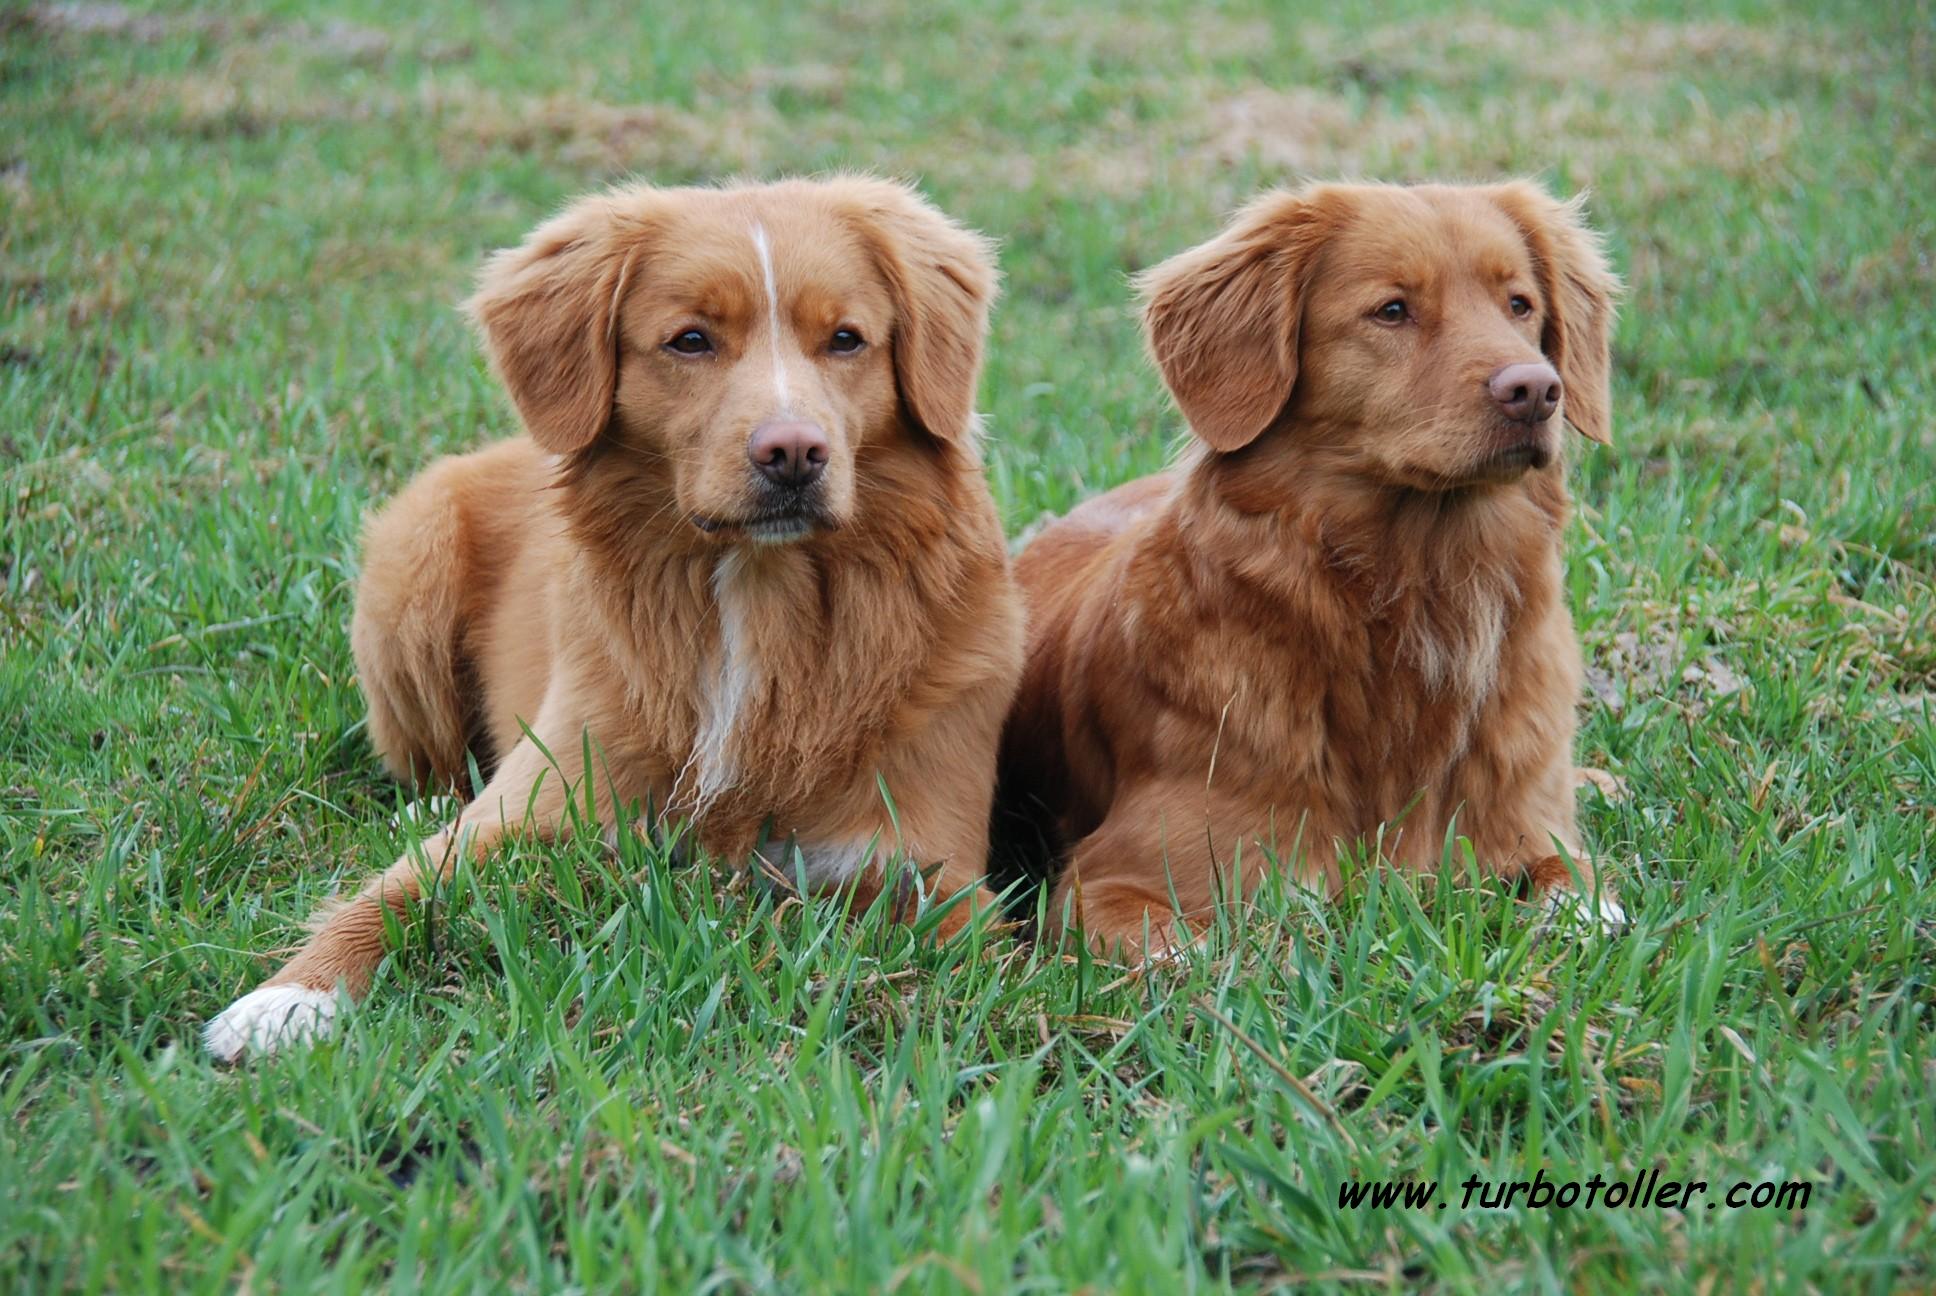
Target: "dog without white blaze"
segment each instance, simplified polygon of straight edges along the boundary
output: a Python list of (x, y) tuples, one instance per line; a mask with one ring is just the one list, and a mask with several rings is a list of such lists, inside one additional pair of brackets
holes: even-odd
[(1616, 282), (1578, 212), (1527, 183), (1484, 187), (1325, 185), (1260, 197), (1215, 238), (1155, 268), (1142, 279), (1148, 347), (1196, 438), (1180, 467), (1090, 500), (1036, 538), (1017, 563), (1030, 614), (1027, 666), (1002, 748), (1001, 822), (1032, 824), (1061, 856), (1052, 916), (1068, 915), (1098, 949), (1152, 954), (1206, 922), (1218, 897), (1241, 897), (1276, 865), (1297, 866), (1301, 882), (1337, 890), (1340, 855), (1381, 831), (1384, 856), (1405, 868), (1435, 869), (1454, 823), (1485, 868), (1559, 896), (1593, 889), (1613, 916), (1576, 829), (1571, 744), (1582, 668), (1561, 584), (1564, 424), (1599, 443), (1609, 439), (1609, 339)]

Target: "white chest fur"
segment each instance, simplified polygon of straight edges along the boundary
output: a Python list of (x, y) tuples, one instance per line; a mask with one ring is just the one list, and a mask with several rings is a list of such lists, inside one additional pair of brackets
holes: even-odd
[[(721, 796), (739, 786), (746, 772), (742, 764), (745, 725), (757, 722), (762, 693), (771, 682), (771, 666), (759, 650), (753, 599), (759, 597), (760, 571), (750, 568), (745, 552), (734, 548), (719, 555), (710, 580), (718, 631), (714, 653), (698, 667), (698, 718), (693, 744), (680, 777), (689, 814), (702, 816)], [(863, 839), (798, 841), (785, 854), (779, 869), (791, 877), (794, 867), (803, 865), (809, 885), (815, 889), (845, 882), (896, 846), (869, 836)]]
[(740, 551), (728, 550), (718, 558), (710, 581), (718, 623), (718, 642), (711, 661), (701, 668), (699, 721), (686, 767), (694, 811), (702, 811), (737, 781), (739, 773), (735, 752), (738, 728), (763, 676), (751, 634), (749, 612)]

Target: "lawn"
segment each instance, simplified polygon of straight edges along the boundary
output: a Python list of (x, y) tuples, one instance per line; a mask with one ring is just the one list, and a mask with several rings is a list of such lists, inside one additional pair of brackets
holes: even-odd
[[(1569, 17), (1546, 5), (1155, 3), (1113, 16), (1062, 0), (833, 5), (236, 3), (190, 9), (81, 4), (0, 10), (0, 1105), (0, 1290), (1212, 1291), (1306, 1281), (1341, 1289), (1877, 1291), (1936, 1286), (1936, 96), (1936, 9), (1906, 4), (1605, 4)], [(629, 174), (669, 182), (840, 166), (913, 176), (943, 207), (1002, 239), (1006, 281), (983, 386), (993, 486), (1011, 531), (1164, 462), (1181, 426), (1140, 350), (1126, 274), (1206, 237), (1250, 191), (1312, 174), (1418, 179), (1531, 173), (1589, 200), (1630, 288), (1617, 343), (1615, 444), (1577, 455), (1567, 581), (1592, 675), (1581, 708), (1584, 830), (1617, 871), (1633, 927), (1612, 939), (1545, 933), (1511, 896), (1368, 874), (1336, 905), (1285, 891), (1222, 928), (1204, 957), (1142, 976), (997, 934), (938, 950), (895, 925), (627, 846), (519, 846), (412, 919), (373, 996), (335, 1043), (233, 1070), (207, 1061), (198, 1027), (264, 973), (318, 901), (396, 855), (400, 796), (367, 747), (347, 639), (359, 516), (435, 455), (511, 432), (515, 422), (456, 310), (479, 260), (578, 191)], [(1702, 1179), (1707, 1208), (1484, 1209), (1457, 1185), (1533, 1177)], [(1438, 1186), (1429, 1208), (1340, 1207), (1339, 1186), (1398, 1177)], [(1728, 1184), (1805, 1182), (1806, 1206), (1716, 1207)]]

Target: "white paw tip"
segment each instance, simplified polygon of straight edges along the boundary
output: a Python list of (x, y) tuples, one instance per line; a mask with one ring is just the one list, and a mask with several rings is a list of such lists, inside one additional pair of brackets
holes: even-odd
[(238, 999), (206, 1026), (203, 1040), (210, 1053), (221, 1062), (236, 1062), (245, 1051), (268, 1053), (289, 1044), (326, 1036), (331, 1032), (339, 1004), (335, 992), (295, 986), (263, 986)]
[(1612, 893), (1603, 890), (1593, 897), (1567, 888), (1557, 888), (1548, 892), (1545, 898), (1545, 911), (1549, 918), (1580, 921), (1597, 926), (1603, 933), (1612, 934), (1620, 932), (1628, 926), (1629, 920), (1623, 907)]
[[(1180, 940), (1173, 935), (1161, 939), (1151, 948), (1144, 951), (1135, 965), (1145, 968), (1187, 966), (1193, 958), (1202, 954), (1208, 948), (1209, 932), (1196, 932), (1188, 940)], [(1152, 931), (1152, 940), (1158, 940), (1158, 932)]]
[(449, 823), (462, 808), (457, 798), (446, 795), (433, 795), (409, 803), (390, 818), (391, 828), (433, 828)]

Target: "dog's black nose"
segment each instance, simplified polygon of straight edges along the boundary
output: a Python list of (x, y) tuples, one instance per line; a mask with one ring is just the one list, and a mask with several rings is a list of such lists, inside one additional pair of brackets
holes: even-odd
[(776, 485), (799, 487), (810, 484), (823, 473), (828, 459), (829, 445), (826, 435), (816, 424), (802, 420), (782, 419), (762, 423), (753, 433), (748, 446), (748, 458), (764, 477)]
[(1507, 418), (1518, 422), (1541, 423), (1551, 418), (1558, 407), (1563, 391), (1560, 377), (1550, 364), (1542, 363), (1511, 364), (1496, 372), (1489, 380), (1490, 394)]

